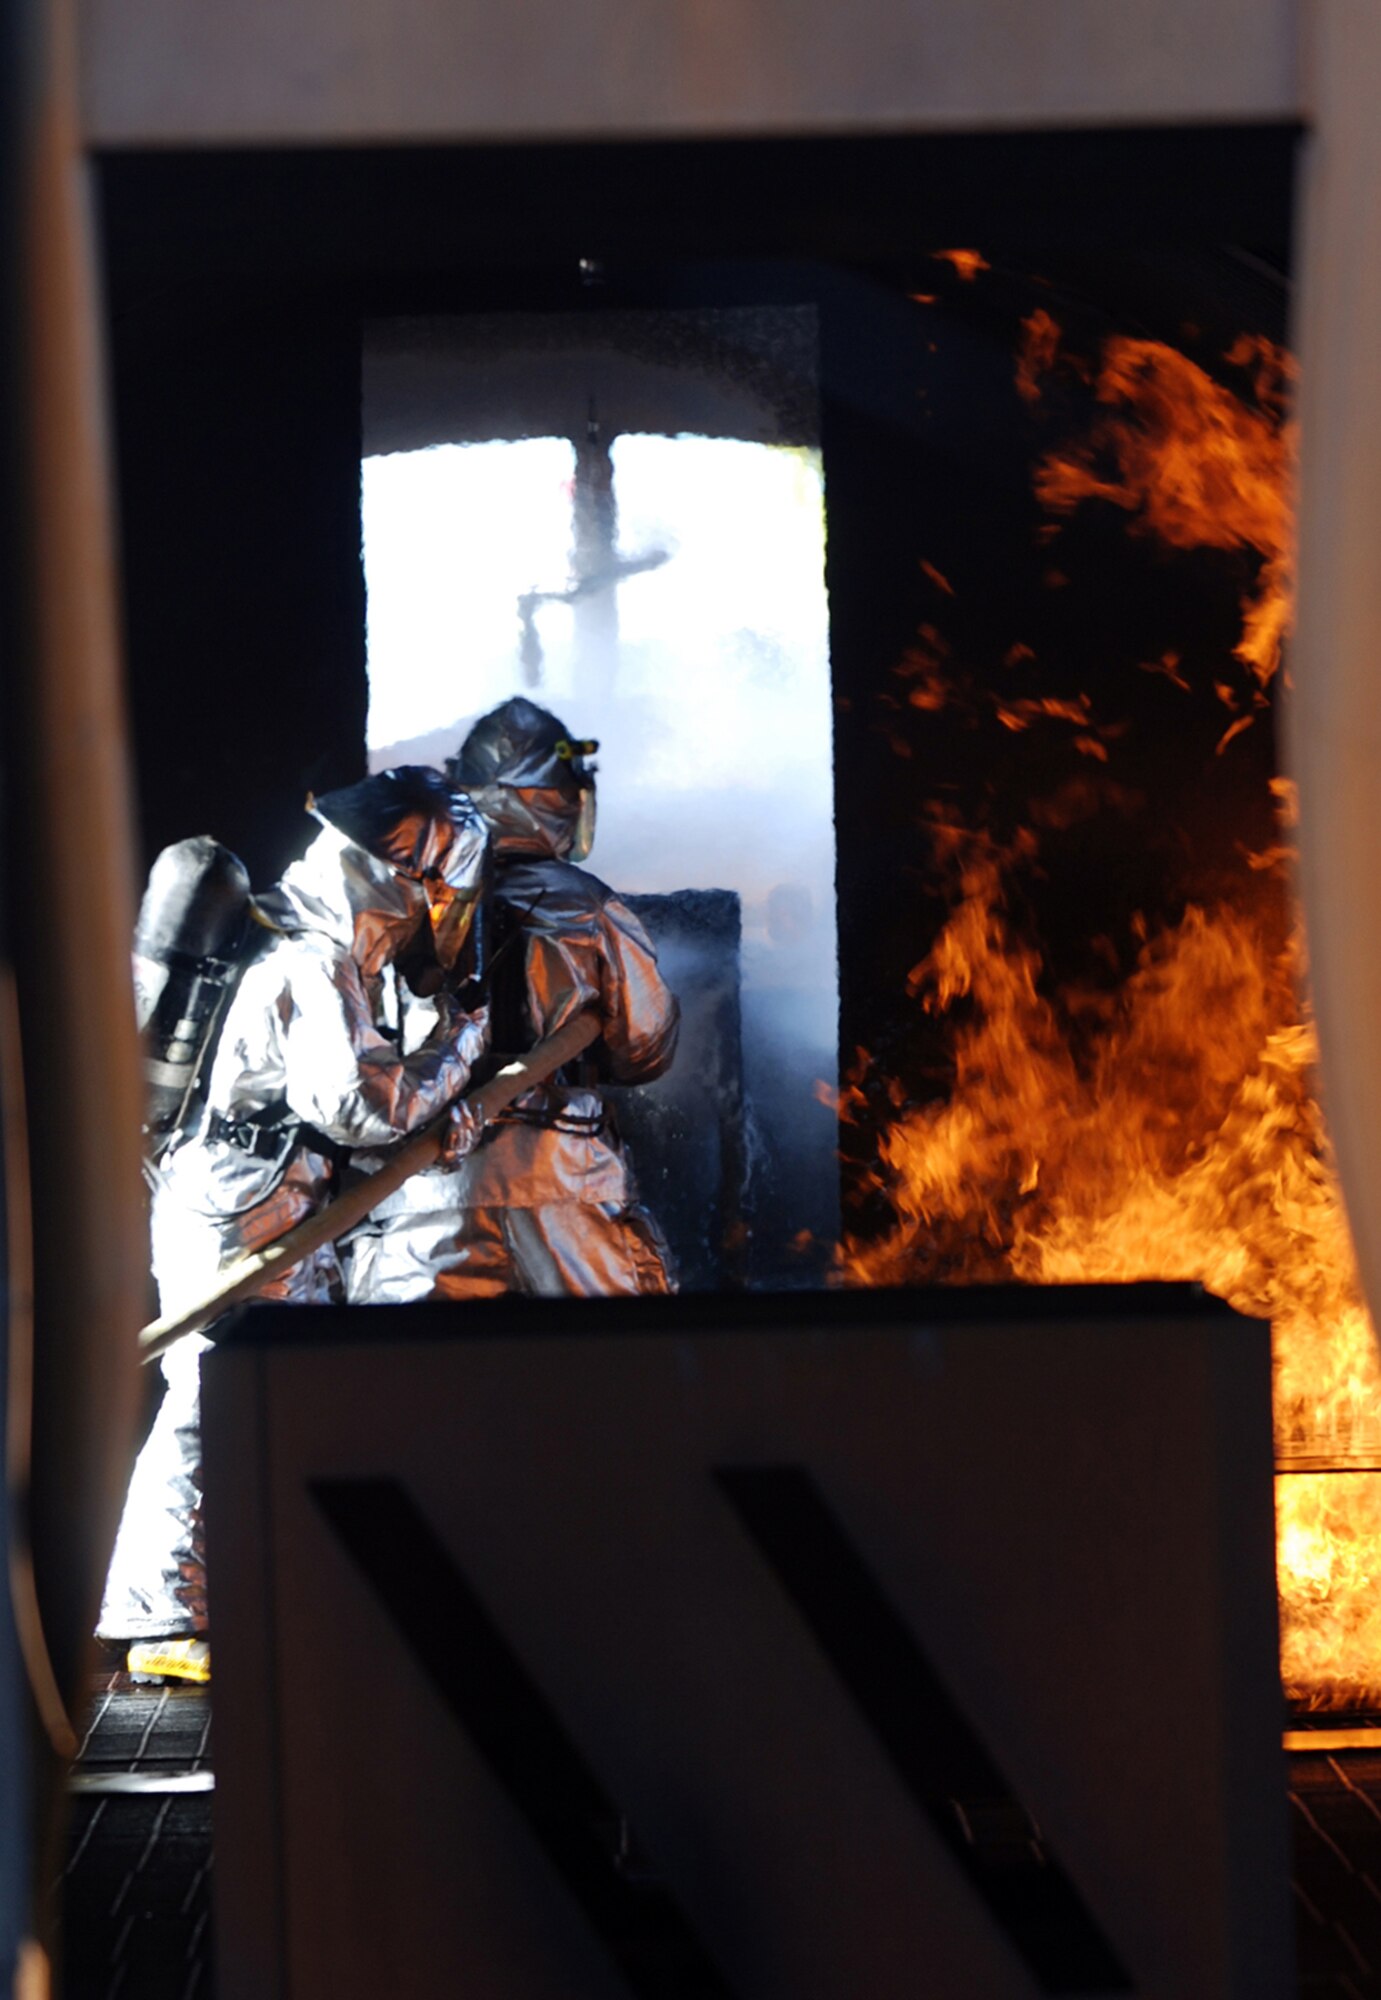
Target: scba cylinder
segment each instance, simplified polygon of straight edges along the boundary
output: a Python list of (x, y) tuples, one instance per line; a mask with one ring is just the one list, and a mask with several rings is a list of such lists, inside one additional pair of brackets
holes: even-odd
[(243, 956), (251, 918), (250, 880), (245, 867), (232, 852), (209, 836), (196, 836), (164, 848), (153, 865), (139, 913), (134, 949), (134, 970), (138, 1015), (145, 1041), (146, 1131), (156, 1155), (186, 1120), (225, 1001)]

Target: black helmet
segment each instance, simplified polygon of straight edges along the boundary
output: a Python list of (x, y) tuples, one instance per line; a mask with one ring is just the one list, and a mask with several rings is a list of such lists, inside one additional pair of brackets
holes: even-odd
[(421, 766), (405, 766), (372, 775), (355, 784), (308, 798), (308, 810), (322, 822), (331, 825), (364, 850), (414, 879), (442, 872), (441, 862), (453, 845), (455, 828), (474, 812), (469, 803), (439, 772)]
[(476, 722), (447, 766), (448, 775), (456, 784), (478, 791), (498, 786), (526, 794), (547, 795), (553, 805), (566, 808), (572, 831), (571, 859), (581, 861), (588, 855), (593, 841), (595, 814), (595, 766), (590, 761), (598, 749), (596, 740), (574, 738), (556, 716), (521, 695), (510, 698)]
[(437, 957), (447, 968), (456, 963), (487, 882), (489, 845), (486, 823), (469, 798), (435, 770), (419, 766), (404, 766), (374, 774), (355, 784), (308, 799), (308, 811), (399, 874), (422, 884), (426, 894)]

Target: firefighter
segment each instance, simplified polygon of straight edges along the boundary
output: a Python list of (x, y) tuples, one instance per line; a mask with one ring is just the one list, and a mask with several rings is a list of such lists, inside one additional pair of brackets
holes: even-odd
[(578, 865), (590, 852), (595, 820), (594, 742), (575, 740), (555, 715), (517, 696), (479, 720), (447, 767), (451, 780), (465, 789), (489, 823), (494, 843), (496, 916), (492, 998), (496, 1055), (521, 1052), (587, 1008), (598, 1011), (603, 1034), (576, 1080), (540, 1085), (500, 1117), (453, 1174), (422, 1173), (382, 1204), (351, 1240), (346, 1260), (348, 1294), (360, 1303), (487, 1296), (508, 1292), (579, 1296), (662, 1293), (674, 1289), (667, 1248), (654, 1220), (639, 1202), (632, 1169), (599, 1084), (648, 1082), (667, 1071), (676, 1049), (679, 1007), (661, 978), (650, 940), (630, 910), (604, 883)]
[[(440, 1114), (464, 1090), (486, 1039), (487, 1016), (463, 1011), (442, 991), (426, 1002), (429, 1031), (418, 1043), (406, 977), (433, 987), (465, 950), (488, 873), (488, 827), (470, 803), (436, 772), (406, 766), (307, 802), (322, 827), (304, 855), (253, 908), (259, 947), (241, 972), (212, 1056), (205, 1098), (153, 1168), (152, 1238), (161, 1309), (170, 1313), (205, 1295), (221, 1266), (279, 1236), (324, 1203), (347, 1150), (385, 1145)], [(97, 1636), (129, 1643), (128, 1668), (139, 1675), (199, 1680), (209, 1677), (200, 1459), (199, 1358), (207, 1342), (194, 1335), (163, 1356), (166, 1392), (132, 1478), (107, 1582)], [(327, 1245), (265, 1287), (264, 1297), (326, 1303), (344, 1297), (335, 1246)], [(449, 1156), (456, 1159), (475, 1137), (462, 1104), (452, 1106)]]

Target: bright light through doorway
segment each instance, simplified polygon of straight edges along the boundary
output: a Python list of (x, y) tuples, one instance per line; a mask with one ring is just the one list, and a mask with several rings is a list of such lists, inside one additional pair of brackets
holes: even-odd
[(574, 450), (562, 439), (440, 446), (365, 460), (364, 491), (372, 767), (404, 760), (441, 763), (474, 717), (516, 691), (553, 708), (575, 733), (601, 740), (599, 833), (591, 866), (622, 891), (659, 892), (696, 886), (737, 889), (743, 902), (745, 988), (791, 993), (795, 1029), (818, 1047), (822, 1074), (833, 1076), (837, 1012), (832, 759), (823, 479), (818, 451), (734, 440), (636, 435), (618, 436), (612, 452), (619, 580), (576, 602), (560, 601), (573, 579)]

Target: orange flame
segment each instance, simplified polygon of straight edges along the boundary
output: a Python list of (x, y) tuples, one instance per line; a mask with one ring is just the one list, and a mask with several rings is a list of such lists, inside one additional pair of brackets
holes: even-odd
[(1293, 608), (1293, 480), (1297, 432), (1284, 414), (1287, 389), (1297, 373), (1291, 356), (1259, 337), (1243, 337), (1224, 357), (1233, 365), (1251, 368), (1256, 404), (1249, 405), (1184, 355), (1160, 342), (1116, 336), (1107, 343), (1094, 394), (1108, 412), (1083, 446), (1048, 454), (1036, 471), (1036, 494), (1053, 513), (1068, 514), (1085, 499), (1100, 498), (1128, 511), (1133, 531), (1152, 534), (1171, 547), (1253, 551), (1263, 559), (1260, 574), (1244, 605), (1244, 631), (1234, 653), (1264, 689), (1278, 668)]
[(1042, 697), (1024, 698), (997, 705), (995, 711), (998, 722), (1010, 731), (1019, 732), (1028, 728), (1033, 720), (1042, 717), (1068, 721), (1085, 728), (1091, 723), (1091, 699), (1085, 693), (1076, 698)]
[[(867, 1185), (887, 1198), (892, 1224), (879, 1238), (841, 1244), (840, 1276), (859, 1284), (1016, 1278), (1030, 1283), (1190, 1278), (1273, 1326), (1277, 1449), (1282, 1462), (1381, 1464), (1381, 1363), (1362, 1297), (1314, 1087), (1314, 1030), (1300, 999), (1301, 936), (1280, 942), (1278, 914), (1295, 799), (1286, 780), (1273, 782), (1282, 836), (1265, 854), (1247, 857), (1261, 888), (1258, 905), (1192, 904), (1173, 927), (1105, 941), (1107, 958), (1134, 966), (1120, 988), (1052, 989), (1041, 953), (1010, 916), (1010, 893), (1024, 870), (1039, 867), (1040, 828), (1064, 825), (1118, 799), (1101, 774), (1031, 804), (1028, 827), (1004, 844), (929, 807), (938, 870), (949, 891), (949, 918), (906, 980), (908, 992), (943, 1028), (953, 1082), (942, 1101), (915, 1105), (892, 1079), (884, 1087), (893, 1112)], [(1093, 381), (1099, 412), (1084, 442), (1046, 455), (1035, 474), (1038, 496), (1059, 516), (1100, 499), (1126, 511), (1130, 527), (1175, 549), (1211, 548), (1255, 555), (1235, 657), (1248, 672), (1245, 689), (1223, 682), (1218, 693), (1234, 716), (1219, 751), (1251, 724), (1277, 671), (1291, 616), (1293, 431), (1285, 406), (1294, 364), (1267, 341), (1243, 338), (1226, 359), (1251, 375), (1250, 403), (1168, 346), (1121, 338), (1109, 341)], [(1283, 1682), (1301, 1706), (1381, 1706), (1381, 1473), (1294, 1471), (1276, 1482)], [(907, 664), (915, 706), (957, 705), (1020, 732), (1044, 717), (1076, 725), (1076, 746), (1105, 759), (1115, 731), (1096, 728), (1088, 698), (993, 699), (954, 669), (944, 642), (932, 629)], [(1060, 332), (1047, 314), (1031, 316), (1017, 376), (1036, 400), (1038, 374), (1055, 364)], [(841, 1116), (857, 1123), (880, 1082), (863, 1052), (842, 1093)], [(1146, 668), (1187, 689), (1180, 655), (1169, 651)]]
[(1372, 1473), (1334, 1472), (1292, 1475), (1277, 1481), (1277, 1565), (1284, 1587), (1281, 1645), (1282, 1678), (1287, 1691), (1298, 1706), (1333, 1709), (1375, 1708), (1377, 1697), (1376, 1661), (1381, 1658), (1381, 1479)]
[[(1041, 954), (1014, 934), (1005, 912), (1008, 879), (1038, 853), (1031, 833), (1006, 850), (940, 822), (959, 889), (950, 919), (906, 983), (926, 1011), (952, 1020), (953, 1089), (944, 1103), (907, 1110), (882, 1135), (875, 1185), (887, 1191), (896, 1221), (881, 1241), (847, 1243), (842, 1258), (848, 1280), (869, 1285), (955, 1278), (1038, 1282), (1197, 1279), (1241, 1310), (1274, 1322), (1276, 1431), (1281, 1455), (1343, 1456), (1381, 1451), (1381, 1375), (1312, 1089), (1313, 1034), (1296, 1001), (1296, 949), (1272, 953), (1263, 924), (1234, 909), (1190, 907), (1175, 929), (1147, 937), (1121, 991), (1045, 994)], [(1336, 1473), (1321, 1502), (1295, 1477), (1281, 1481), (1280, 1546), (1284, 1669), (1293, 1698), (1327, 1706), (1364, 1688), (1381, 1695), (1381, 1608), (1370, 1579), (1381, 1576), (1381, 1492), (1366, 1498), (1375, 1530), (1352, 1526), (1328, 1543), (1328, 1593), (1320, 1600), (1319, 1522), (1344, 1517), (1344, 1483)]]
[(1022, 322), (1023, 334), (1018, 352), (1016, 383), (1019, 392), (1027, 402), (1035, 403), (1042, 395), (1038, 380), (1054, 366), (1061, 337), (1061, 329), (1051, 315), (1042, 308), (1038, 308)]
[(932, 252), (934, 260), (949, 263), (964, 282), (973, 282), (979, 272), (991, 269), (990, 263), (977, 251), (972, 249), (952, 249)]

